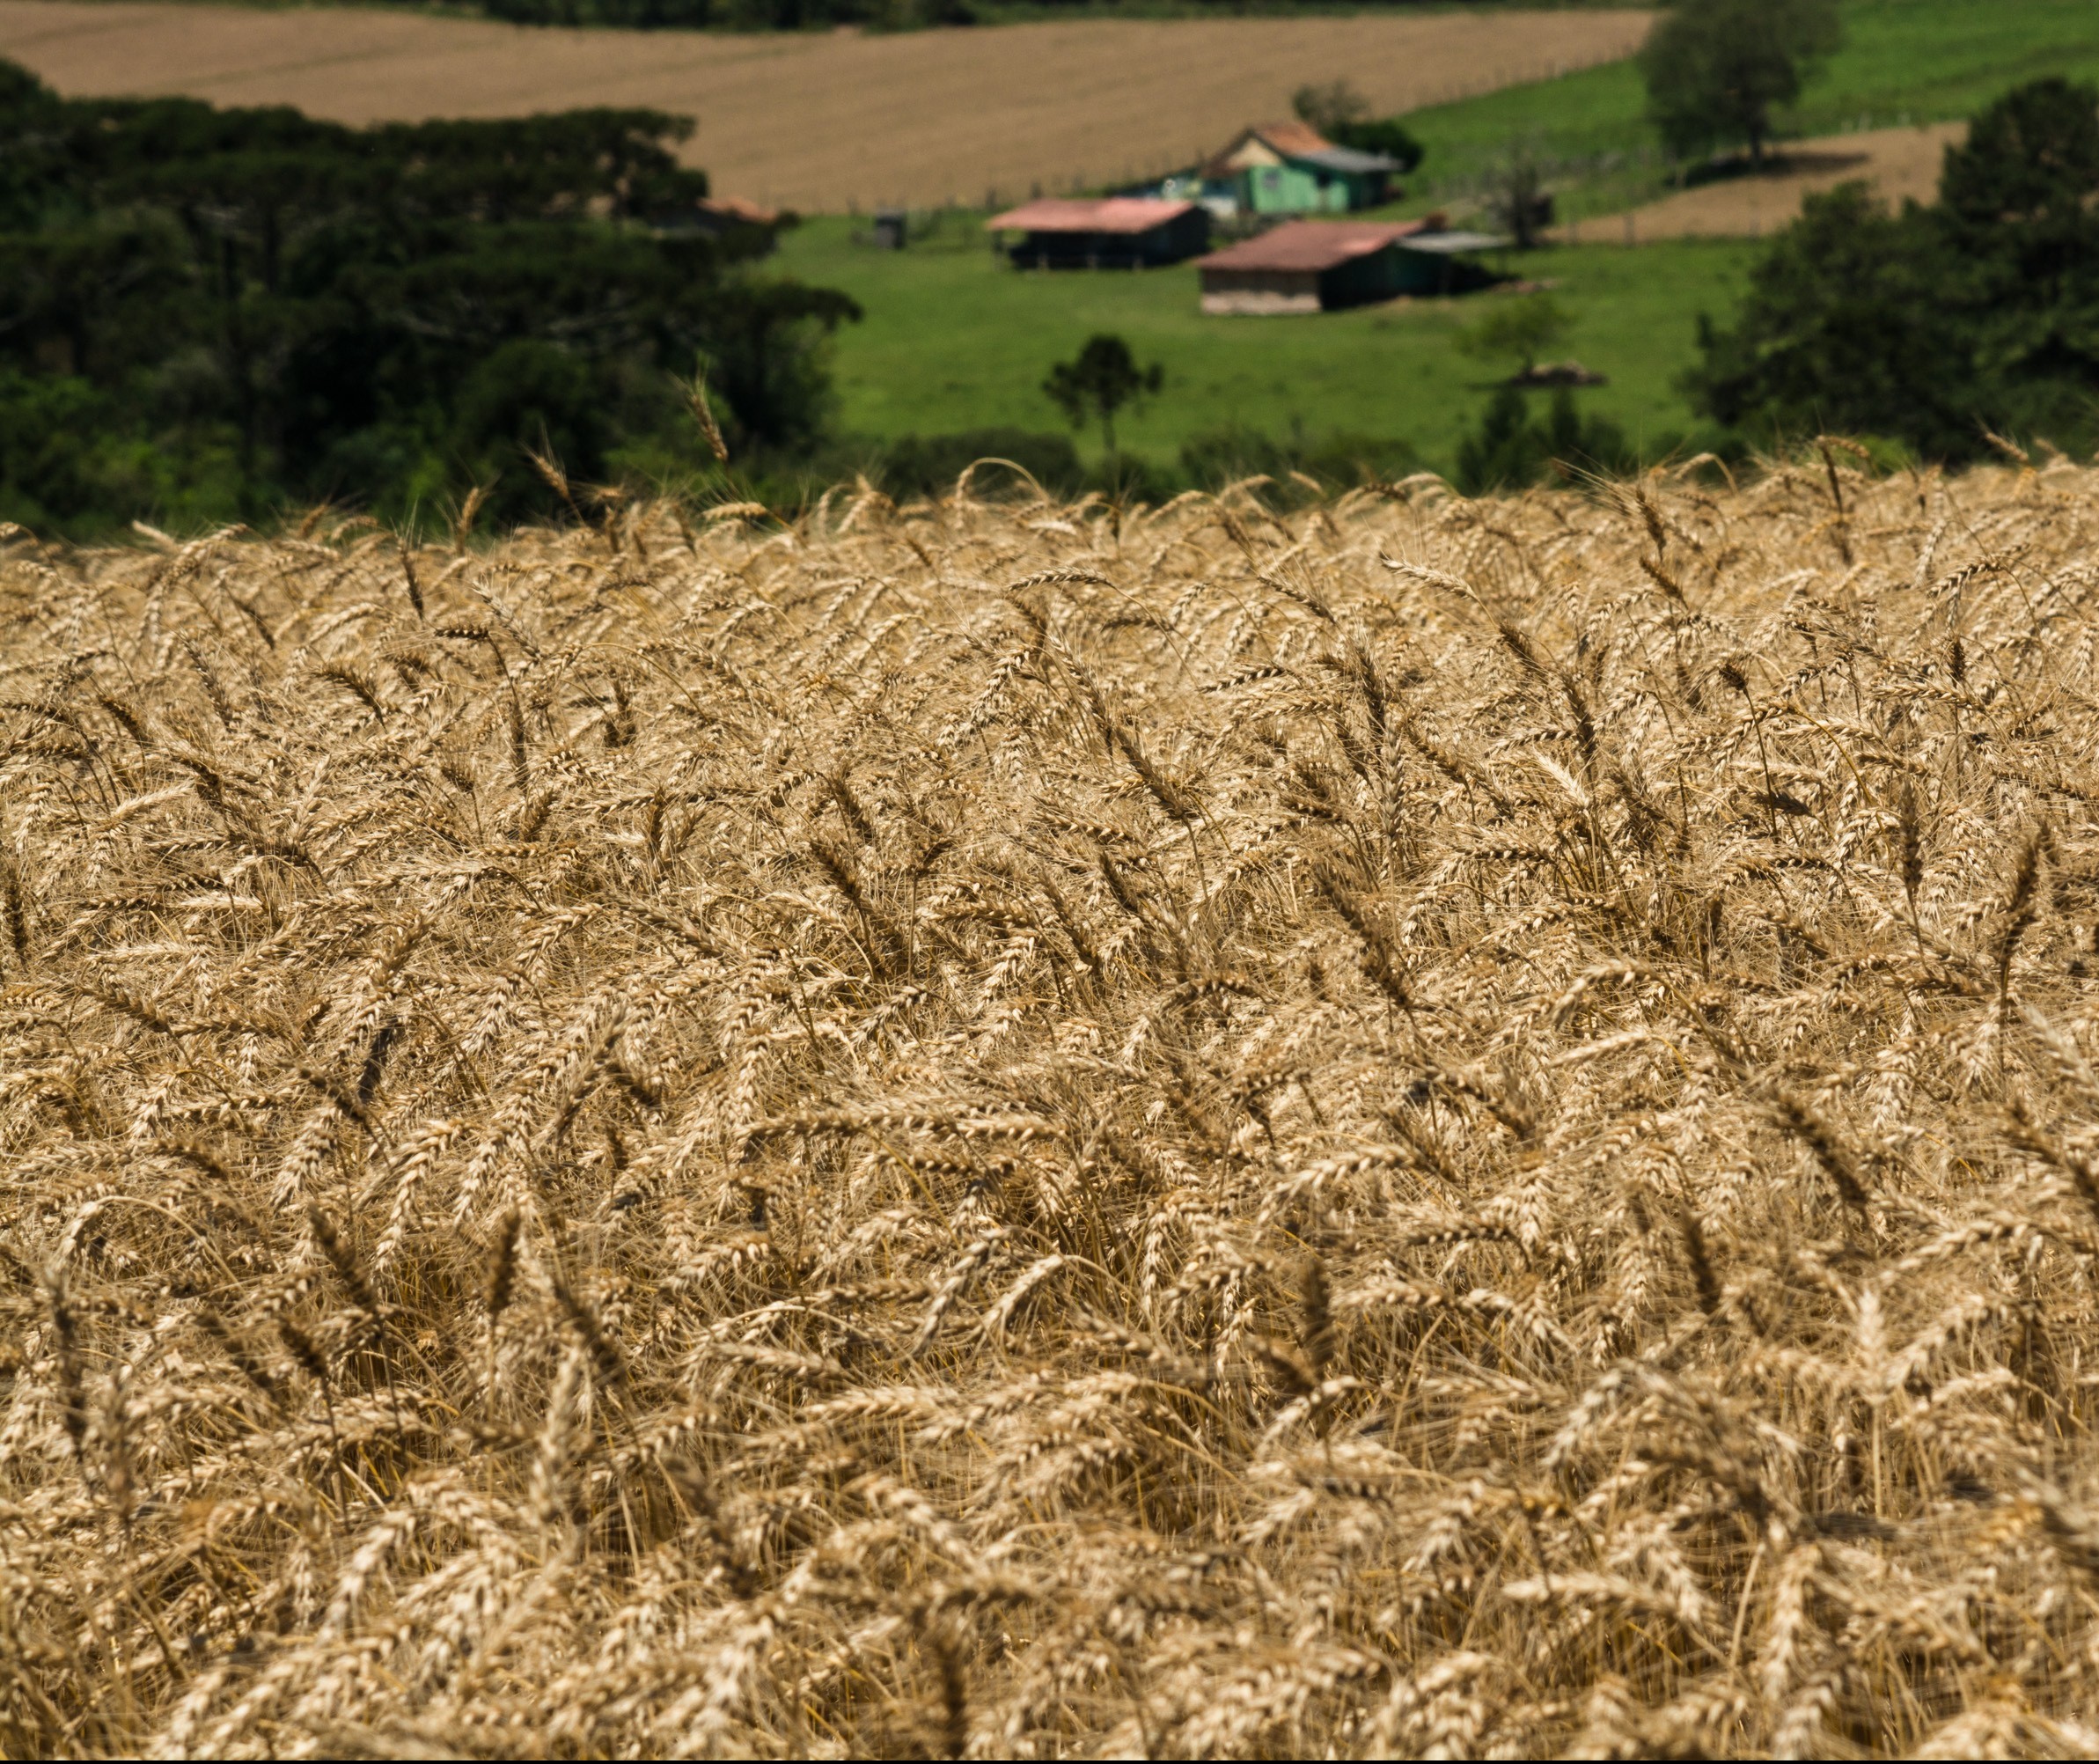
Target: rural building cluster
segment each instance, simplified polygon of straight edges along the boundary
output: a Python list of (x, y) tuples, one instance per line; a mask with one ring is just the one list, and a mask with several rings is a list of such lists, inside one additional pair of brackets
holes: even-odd
[[(990, 217), (987, 226), (1016, 269), (1137, 269), (1197, 261), (1204, 313), (1266, 316), (1333, 311), (1404, 296), (1464, 293), (1496, 280), (1477, 257), (1508, 242), (1495, 236), (1451, 229), (1442, 214), (1401, 222), (1344, 219), (1397, 199), (1399, 163), (1388, 156), (1337, 145), (1302, 121), (1244, 128), (1221, 152), (1198, 166), (1168, 176), (1143, 193), (1094, 198), (1039, 198)], [(1236, 235), (1220, 249), (1210, 249), (1220, 231)]]

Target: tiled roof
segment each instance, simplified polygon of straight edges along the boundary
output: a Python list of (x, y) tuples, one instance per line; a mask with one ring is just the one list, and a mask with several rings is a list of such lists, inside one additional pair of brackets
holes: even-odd
[(1422, 233), (1404, 241), (1408, 250), (1445, 255), (1507, 247), (1514, 242), (1510, 237), (1474, 232), (1445, 231)]
[(1307, 124), (1295, 121), (1266, 124), (1243, 129), (1220, 151), (1204, 165), (1205, 176), (1228, 176), (1229, 164), (1250, 142), (1258, 140), (1286, 159), (1332, 150), (1332, 144)]
[(1376, 251), (1424, 230), (1422, 221), (1398, 223), (1303, 221), (1287, 223), (1198, 260), (1199, 267), (1251, 270), (1321, 271)]
[(1331, 150), (1334, 144), (1301, 120), (1259, 125), (1251, 131), (1280, 153), (1293, 157), (1302, 157)]

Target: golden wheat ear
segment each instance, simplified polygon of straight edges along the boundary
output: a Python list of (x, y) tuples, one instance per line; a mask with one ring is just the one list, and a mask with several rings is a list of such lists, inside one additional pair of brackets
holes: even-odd
[(2084, 629), (2099, 474), (2072, 466), (1890, 475), (1832, 437), (1791, 459), (1476, 500), (1426, 478), (1325, 502), (1265, 481), (1150, 510), (845, 491), (802, 510), (622, 501), (535, 466), (574, 523), (479, 535), (470, 495), (444, 549), (319, 511), (273, 535), (0, 550), (0, 1750), (73, 1755), (425, 1753), (1290, 1755), (2034, 1753), (2099, 1748), (2099, 1484), (2087, 1466), (2099, 1328), (2099, 846), (2089, 828), (2099, 644)]

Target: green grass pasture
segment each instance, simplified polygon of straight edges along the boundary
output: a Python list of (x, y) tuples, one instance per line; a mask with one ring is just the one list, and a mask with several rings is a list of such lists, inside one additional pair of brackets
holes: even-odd
[[(834, 358), (844, 431), (872, 440), (1006, 424), (1054, 430), (1061, 419), (1039, 387), (1052, 363), (1070, 357), (1095, 331), (1123, 334), (1142, 361), (1163, 364), (1166, 389), (1149, 408), (1118, 424), (1122, 447), (1167, 461), (1191, 436), (1234, 425), (1281, 437), (1346, 434), (1407, 440), (1432, 464), (1447, 464), (1491, 389), (1492, 370), (1452, 348), (1453, 333), (1500, 294), (1398, 304), (1342, 313), (1288, 318), (1218, 318), (1201, 315), (1195, 270), (1016, 272), (987, 250), (974, 217), (951, 218), (941, 234), (896, 254), (853, 244), (851, 222), (818, 217), (783, 239), (781, 270), (850, 292), (867, 310), (865, 321), (840, 331)], [(1657, 441), (1694, 423), (1671, 382), (1693, 356), (1695, 317), (1701, 309), (1724, 319), (1755, 248), (1750, 242), (1699, 240), (1622, 247), (1596, 246), (1553, 249), (1523, 261), (1523, 273), (1551, 278), (1574, 327), (1565, 351), (1611, 377), (1611, 386), (1580, 393), (1585, 407), (1617, 420), (1635, 440)], [(1082, 452), (1098, 453), (1098, 435), (1080, 437)]]
[[(1193, 436), (1234, 425), (1281, 438), (1347, 434), (1408, 441), (1433, 465), (1448, 465), (1489, 393), (1493, 371), (1452, 348), (1453, 334), (1489, 295), (1292, 319), (1205, 318), (1193, 268), (1136, 273), (1016, 273), (988, 251), (974, 217), (951, 217), (938, 234), (895, 254), (854, 245), (850, 221), (817, 217), (782, 241), (782, 270), (853, 293), (868, 312), (835, 345), (841, 429), (864, 441), (1003, 425), (1052, 430), (1060, 417), (1038, 388), (1047, 370), (1097, 331), (1114, 331), (1167, 371), (1165, 393), (1118, 425), (1122, 446), (1165, 462)], [(2099, 0), (1847, 0), (1846, 40), (1787, 121), (1802, 136), (1969, 115), (2014, 84), (2053, 72), (2099, 78)], [(1753, 241), (1687, 241), (1558, 248), (1508, 267), (1552, 282), (1574, 327), (1565, 350), (1611, 379), (1581, 400), (1649, 447), (1696, 426), (1673, 383), (1694, 356), (1696, 315), (1728, 316), (1759, 248)], [(1566, 213), (1605, 211), (1653, 197), (1662, 180), (1636, 67), (1628, 61), (1415, 113), (1407, 119), (1429, 151), (1403, 210), (1464, 206), (1469, 186), (1512, 139), (1528, 136), (1546, 156), (1589, 167), (1557, 180)], [(1082, 452), (1097, 454), (1099, 437), (1080, 437)]]
[[(2010, 86), (2051, 74), (2099, 79), (2099, 6), (2091, 0), (1848, 0), (1842, 9), (1846, 39), (1783, 121), (1788, 133), (1805, 136), (1971, 116)], [(1646, 95), (1636, 64), (1627, 60), (1410, 114), (1405, 121), (1428, 151), (1406, 206), (1413, 210), (1459, 198), (1513, 140), (1528, 139), (1547, 158), (1589, 166), (1577, 188), (1562, 190), (1574, 213), (1602, 211), (1651, 196), (1666, 170), (1644, 118)]]

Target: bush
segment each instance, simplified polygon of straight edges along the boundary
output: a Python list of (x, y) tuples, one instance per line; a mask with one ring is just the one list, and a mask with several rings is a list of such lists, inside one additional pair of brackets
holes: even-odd
[(1116, 503), (1127, 506), (1142, 503), (1157, 506), (1170, 500), (1184, 488), (1174, 473), (1142, 455), (1118, 452), (1106, 455), (1090, 465), (1085, 474), (1085, 488), (1101, 492)]
[(1618, 473), (1633, 467), (1638, 458), (1619, 427), (1607, 419), (1581, 415), (1570, 389), (1561, 387), (1553, 395), (1545, 421), (1532, 421), (1527, 394), (1515, 386), (1502, 386), (1488, 402), (1479, 428), (1460, 443), (1456, 479), (1457, 488), (1468, 495), (1527, 486), (1583, 473)]
[(1201, 433), (1185, 443), (1178, 456), (1182, 473), (1193, 487), (1208, 489), (1258, 475), (1267, 475), (1282, 486), (1293, 472), (1303, 473), (1331, 489), (1345, 489), (1372, 482), (1388, 481), (1421, 468), (1419, 452), (1405, 441), (1344, 433), (1282, 443), (1259, 431), (1232, 426)]
[(1293, 97), (1293, 108), (1302, 120), (1335, 143), (1361, 151), (1384, 154), (1398, 162), (1401, 171), (1412, 171), (1422, 159), (1424, 148), (1398, 118), (1372, 119), (1367, 98), (1347, 80), (1338, 80), (1324, 85), (1309, 85), (1299, 87)]
[(1396, 117), (1343, 123), (1336, 127), (1330, 137), (1339, 144), (1366, 152), (1381, 153), (1397, 161), (1402, 172), (1411, 172), (1420, 165), (1426, 151), (1421, 144)]
[(2049, 433), (2067, 445), (2094, 435), (2099, 366), (2099, 91), (2051, 78), (2009, 92), (1976, 120), (1965, 145), (1948, 152), (1940, 207), (1890, 213), (1855, 183), (1812, 199), (1763, 258), (1732, 327), (1700, 322), (1701, 359), (1684, 381), (1695, 408), (1773, 446), (1791, 437), (1834, 430), (1883, 435), (1934, 460), (1980, 458), (1992, 445), (1985, 432)]

